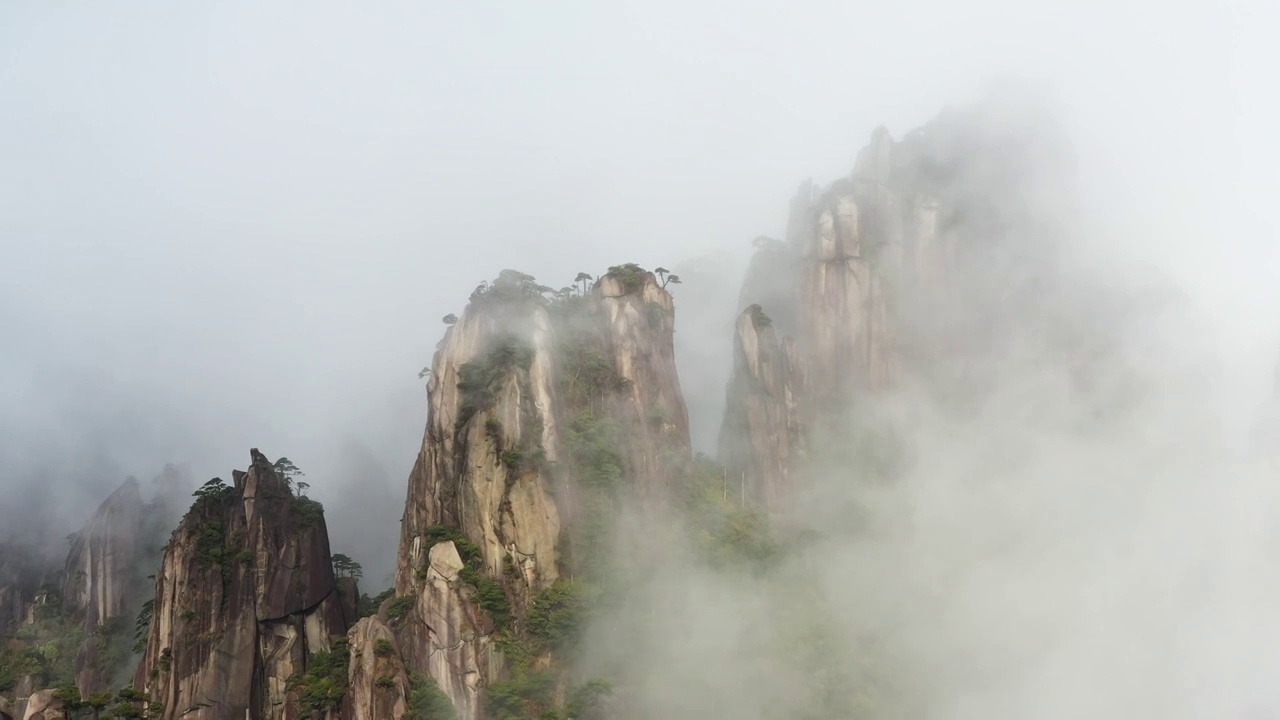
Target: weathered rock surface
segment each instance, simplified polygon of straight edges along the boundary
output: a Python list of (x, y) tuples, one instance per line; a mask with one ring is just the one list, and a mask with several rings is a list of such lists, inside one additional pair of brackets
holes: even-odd
[(66, 719), (66, 713), (62, 702), (54, 697), (55, 690), (42, 690), (31, 695), (27, 702), (25, 711), (23, 715), (23, 720), (62, 720)]
[(741, 314), (736, 325), (734, 368), (727, 392), (727, 404), (720, 439), (719, 456), (727, 472), (729, 484), (738, 489), (744, 498), (776, 511), (781, 509), (791, 491), (792, 473), (803, 453), (798, 401), (804, 386), (803, 373), (791, 339), (778, 342), (771, 320), (758, 305), (753, 305)]
[(665, 497), (670, 488), (672, 465), (685, 461), (690, 453), (688, 413), (680, 386), (674, 356), (674, 304), (671, 295), (661, 288), (652, 272), (625, 268), (619, 272), (611, 272), (600, 279), (593, 291), (593, 299), (599, 303), (607, 346), (618, 375), (629, 383), (630, 407), (618, 418), (627, 424), (629, 473), (633, 490), (650, 499)]
[(165, 706), (163, 719), (280, 718), (299, 717), (286, 692), (289, 677), (304, 670), (312, 653), (330, 650), (331, 638), (344, 635), (354, 618), (347, 617), (336, 587), (323, 513), (318, 504), (294, 495), (269, 461), (254, 449), (249, 472), (234, 472), (234, 486), (209, 489), (192, 507), (173, 534), (156, 580), (156, 592), (146, 651), (134, 682)]
[(561, 530), (560, 513), (552, 496), (549, 468), (559, 457), (552, 328), (545, 308), (532, 299), (531, 278), (506, 270), (492, 286), (485, 285), (455, 324), (448, 330), (434, 358), (428, 389), (429, 413), (423, 444), (409, 481), (396, 580), (396, 595), (414, 597), (406, 617), (396, 619), (396, 633), (410, 668), (433, 677), (465, 720), (479, 717), (481, 688), (487, 680), (492, 622), (472, 599), (475, 591), (459, 579), (463, 564), (455, 545), (432, 535), (438, 527), (456, 528), (481, 551), (484, 575), (500, 579), (508, 597), (521, 602), (559, 577), (555, 553)]
[(74, 535), (65, 565), (62, 590), (62, 613), (68, 617), (79, 618), (88, 637), (76, 655), (76, 684), (83, 696), (106, 689), (121, 667), (105, 667), (99, 655), (101, 645), (94, 631), (105, 631), (107, 622), (115, 618), (118, 627), (116, 643), (124, 644), (128, 627), (133, 623), (140, 597), (147, 592), (142, 546), (145, 534), (144, 505), (136, 479), (130, 478), (105, 500), (82, 530)]
[(350, 652), (349, 675), (349, 688), (344, 701), (342, 716), (344, 720), (399, 720), (408, 712), (409, 679), (392, 631), (376, 617), (368, 617), (358, 621), (348, 634)]
[(110, 618), (126, 613), (137, 587), (134, 582), (139, 559), (138, 544), (143, 505), (137, 481), (131, 478), (105, 500), (84, 529), (76, 534), (67, 557), (62, 595), (65, 611), (83, 614), (86, 632), (91, 632)]
[[(500, 575), (507, 559), (514, 562), (529, 587), (540, 587), (556, 578), (555, 546), (559, 531), (558, 512), (549, 492), (550, 480), (540, 467), (513, 467), (511, 452), (542, 452), (550, 463), (557, 459), (557, 425), (554, 410), (550, 322), (542, 307), (518, 308), (518, 318), (506, 317), (491, 307), (473, 304), (447, 332), (433, 363), (430, 381), (428, 421), (423, 443), (410, 478), (397, 576), (397, 591), (405, 594), (413, 589), (413, 576), (423, 565), (428, 549), (421, 541), (430, 526), (460, 527), (471, 541), (480, 547), (490, 574)], [(493, 372), (467, 391), (460, 386), (464, 366), (470, 365), (481, 374)]]
[[(838, 424), (837, 418), (901, 382), (908, 373), (930, 387), (950, 387), (953, 395), (976, 396), (998, 379), (985, 370), (992, 352), (1027, 327), (1048, 325), (1029, 310), (1053, 292), (1054, 274), (1050, 260), (1063, 225), (1062, 146), (1053, 126), (1023, 108), (981, 106), (948, 112), (896, 142), (884, 128), (876, 128), (850, 174), (819, 190), (806, 180), (793, 198), (784, 242), (762, 240), (743, 287), (742, 304), (757, 303), (776, 320), (778, 335), (795, 338), (795, 353), (805, 368), (806, 390), (792, 393), (801, 427)], [(784, 473), (776, 467), (778, 432), (748, 430), (759, 423), (750, 413), (761, 401), (749, 367), (735, 366), (724, 426), (758, 446), (746, 451), (741, 443), (721, 444), (721, 461), (746, 468), (766, 457), (774, 477), (795, 476), (795, 467)]]
[[(637, 497), (661, 498), (668, 490), (674, 463), (689, 461), (689, 422), (674, 363), (672, 299), (651, 274), (633, 266), (618, 266), (581, 294), (560, 298), (561, 305), (552, 307), (529, 277), (506, 270), (492, 285), (483, 285), (444, 337), (434, 358), (428, 387), (429, 409), (424, 441), (409, 482), (396, 581), (396, 617), (387, 617), (410, 670), (433, 678), (464, 720), (483, 718), (484, 688), (509, 672), (494, 645), (495, 630), (517, 628), (531, 598), (564, 574), (561, 552), (575, 541), (565, 528), (583, 510), (574, 465), (562, 433), (584, 433), (581, 422), (601, 422), (618, 435), (620, 481)], [(480, 572), (503, 593), (510, 608), (504, 629), (483, 608), (473, 572)], [(479, 550), (483, 566), (474, 569), (445, 529), (454, 529)]]

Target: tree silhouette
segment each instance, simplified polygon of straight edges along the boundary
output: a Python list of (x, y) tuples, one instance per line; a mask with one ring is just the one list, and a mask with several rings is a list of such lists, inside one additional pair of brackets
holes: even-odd
[(579, 272), (575, 279), (575, 283), (582, 283), (582, 295), (585, 295), (587, 291), (587, 286), (586, 284), (592, 280), (592, 276), (590, 274), (583, 272)]
[(453, 325), (458, 321), (458, 317), (455, 314), (451, 313), (443, 317), (442, 320), (446, 325)]
[(294, 484), (295, 479), (305, 474), (291, 461), (286, 457), (282, 457), (277, 460), (273, 466), (279, 478), (284, 482), (286, 486), (292, 488)]
[(331, 559), (333, 564), (334, 572), (340, 577), (344, 576), (357, 580), (362, 578), (362, 568), (360, 564), (344, 554), (333, 554)]
[(670, 274), (670, 271), (662, 267), (657, 267), (653, 272), (658, 275), (660, 280), (664, 280), (666, 275)]
[(682, 283), (678, 275), (672, 274), (666, 278), (662, 284), (662, 287), (665, 288), (669, 284), (682, 284)]

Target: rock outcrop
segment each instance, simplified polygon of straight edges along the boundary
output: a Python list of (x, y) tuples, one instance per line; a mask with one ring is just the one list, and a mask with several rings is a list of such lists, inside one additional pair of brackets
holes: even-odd
[(109, 619), (126, 613), (130, 605), (131, 595), (138, 590), (133, 582), (139, 560), (139, 529), (142, 524), (143, 503), (136, 479), (130, 478), (104, 501), (85, 528), (74, 536), (66, 563), (62, 595), (64, 610), (83, 615), (86, 632), (91, 632)]
[(466, 311), (447, 332), (433, 362), (428, 388), (429, 408), (425, 438), (409, 482), (395, 590), (402, 603), (413, 602), (407, 617), (393, 619), (410, 667), (435, 679), (465, 720), (479, 717), (479, 690), (487, 679), (493, 622), (475, 601), (475, 587), (459, 580), (464, 565), (453, 540), (466, 541), (478, 550), (479, 576), (502, 579), (501, 600), (525, 598), (557, 579), (556, 548), (561, 528), (549, 467), (559, 459), (551, 321), (526, 276), (509, 271), (477, 291)]
[(349, 674), (349, 689), (344, 699), (342, 720), (400, 720), (408, 711), (407, 698), (411, 690), (408, 676), (391, 630), (376, 617), (360, 619), (347, 635), (350, 651)]
[(55, 696), (55, 690), (42, 690), (31, 695), (28, 700), (22, 720), (64, 720), (67, 716), (63, 702)]
[(127, 636), (146, 586), (142, 546), (145, 539), (144, 505), (136, 479), (130, 478), (106, 499), (85, 527), (73, 536), (64, 571), (62, 594), (62, 611), (65, 616), (79, 620), (88, 637), (78, 651), (76, 661), (76, 684), (82, 695), (107, 689), (114, 676), (122, 671), (118, 664), (127, 658)]
[(317, 502), (295, 495), (282, 476), (256, 448), (248, 472), (235, 471), (231, 488), (216, 479), (205, 485), (170, 540), (158, 574), (146, 650), (134, 682), (165, 708), (163, 718), (212, 719), (249, 717), (275, 720), (309, 715), (290, 686), (290, 679), (305, 673), (312, 658), (332, 650), (335, 639), (343, 639), (354, 618), (347, 615), (335, 581), (323, 511)]
[(742, 498), (758, 501), (771, 510), (779, 512), (790, 494), (793, 468), (797, 467), (804, 451), (798, 401), (803, 392), (804, 374), (790, 338), (779, 342), (771, 320), (758, 305), (752, 305), (740, 315), (736, 325), (734, 366), (727, 392), (726, 411), (720, 437), (719, 456), (732, 485), (738, 488)]
[(621, 414), (622, 421), (627, 421), (629, 474), (633, 488), (643, 499), (662, 499), (668, 495), (673, 477), (672, 466), (687, 460), (690, 451), (688, 413), (680, 386), (674, 356), (674, 305), (671, 295), (661, 288), (653, 274), (631, 265), (617, 267), (600, 279), (594, 288), (592, 299), (599, 303), (606, 343), (617, 374), (627, 385), (630, 405)]
[(552, 302), (529, 276), (505, 270), (494, 283), (482, 285), (442, 340), (431, 367), (428, 420), (423, 443), (409, 481), (394, 598), (379, 613), (394, 631), (409, 671), (434, 679), (463, 720), (484, 718), (485, 688), (521, 672), (498, 641), (521, 643), (527, 632), (522, 621), (534, 600), (608, 538), (582, 530), (585, 520), (599, 520), (600, 499), (624, 490), (636, 498), (662, 498), (668, 493), (674, 467), (689, 460), (689, 421), (676, 373), (672, 340), (675, 307), (652, 273), (627, 265), (613, 268), (588, 291), (562, 293)]
[[(1033, 314), (1027, 311), (1052, 285), (1049, 260), (1061, 231), (1061, 145), (1053, 127), (1030, 115), (982, 107), (947, 112), (896, 142), (883, 127), (876, 129), (848, 175), (819, 190), (806, 180), (792, 200), (785, 241), (762, 239), (743, 287), (742, 306), (756, 304), (777, 321), (780, 336), (794, 337), (794, 353), (805, 368), (806, 391), (793, 393), (795, 408), (775, 416), (799, 417), (801, 426), (830, 425), (841, 415), (900, 383), (907, 372), (915, 379), (946, 376), (949, 388), (975, 388), (992, 379), (980, 377), (981, 360)], [(759, 404), (755, 371), (740, 358), (730, 385), (720, 460), (735, 467), (751, 467), (765, 457), (774, 477), (795, 477), (797, 468), (777, 469), (779, 432), (750, 429), (749, 408)], [(763, 490), (754, 499), (772, 506), (776, 501)]]

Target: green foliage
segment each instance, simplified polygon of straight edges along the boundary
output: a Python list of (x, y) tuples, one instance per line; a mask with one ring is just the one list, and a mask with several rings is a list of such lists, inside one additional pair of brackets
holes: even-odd
[(376, 687), (383, 688), (391, 688), (395, 687), (395, 677), (383, 675), (376, 678), (374, 683)]
[(387, 606), (387, 616), (389, 621), (393, 623), (401, 621), (408, 613), (411, 610), (417, 595), (411, 594), (397, 597)]
[(602, 679), (593, 679), (572, 689), (569, 694), (565, 717), (571, 720), (591, 720), (599, 707), (603, 698), (612, 694), (613, 690), (612, 684)]
[(564, 445), (571, 461), (577, 480), (585, 486), (610, 492), (616, 490), (622, 477), (623, 460), (619, 450), (622, 432), (617, 423), (610, 418), (596, 416), (587, 410), (573, 419), (564, 435)]
[(410, 690), (408, 701), (408, 710), (403, 720), (456, 720), (457, 716), (456, 710), (448, 698), (431, 677), (414, 673), (409, 676)]
[(627, 391), (630, 386), (630, 381), (621, 376), (597, 338), (590, 331), (571, 332), (559, 348), (561, 371), (560, 376), (564, 379), (566, 400), (574, 407), (589, 407), (597, 400)]
[(207, 569), (214, 565), (223, 565), (228, 551), (227, 544), (227, 537), (223, 523), (216, 519), (208, 519), (200, 523), (196, 535), (194, 554), (198, 566), (202, 569)]
[(503, 464), (510, 469), (520, 469), (524, 456), (524, 452), (519, 448), (508, 448), (500, 453), (500, 459)]
[(560, 579), (534, 596), (526, 620), (526, 624), (529, 634), (553, 650), (564, 652), (574, 649), (580, 640), (592, 615), (593, 605), (600, 593), (596, 587), (586, 582)]
[(667, 316), (665, 308), (659, 303), (651, 301), (646, 304), (646, 313), (649, 326), (653, 329), (660, 329), (665, 327)]
[(700, 455), (687, 472), (678, 488), (677, 497), (686, 520), (706, 558), (716, 567), (736, 566), (756, 570), (768, 569), (780, 555), (780, 547), (773, 535), (766, 516), (756, 508), (740, 506), (736, 496), (726, 491), (724, 468)]
[(35, 607), (35, 622), (20, 629), (9, 642), (0, 645), (0, 691), (11, 690), (21, 677), (31, 675), (38, 687), (63, 687), (75, 683), (75, 656), (87, 637), (78, 618), (69, 618), (62, 615), (59, 595), (53, 588), (43, 588), (37, 597), (40, 604)]
[(122, 667), (127, 663), (132, 649), (130, 641), (128, 623), (125, 616), (117, 616), (108, 619), (96, 628), (92, 636), (95, 654), (92, 669), (98, 677), (104, 679), (112, 677)]
[(462, 365), (458, 372), (458, 387), (460, 398), (456, 427), (461, 428), (478, 412), (491, 407), (504, 382), (517, 370), (527, 370), (533, 361), (534, 350), (525, 342), (512, 334), (497, 339), (483, 358)]
[(369, 617), (375, 615), (382, 603), (394, 595), (394, 588), (389, 588), (376, 595), (371, 597), (366, 594), (361, 595), (357, 603), (357, 613), (359, 618)]
[(512, 678), (492, 683), (488, 688), (486, 696), (486, 709), (491, 720), (524, 720), (541, 716), (543, 712), (551, 709), (555, 676), (549, 671), (536, 672), (521, 668)]
[(395, 650), (394, 645), (391, 641), (383, 638), (375, 640), (374, 647), (374, 651), (376, 655), (383, 657), (393, 654)]
[(477, 307), (498, 308), (522, 307), (531, 304), (542, 304), (547, 302), (545, 294), (555, 292), (552, 288), (540, 285), (535, 280), (533, 276), (513, 270), (505, 269), (500, 272), (498, 277), (492, 282), (482, 282), (470, 296), (470, 302)]
[(220, 478), (215, 477), (205, 483), (192, 494), (196, 499), (189, 512), (196, 513), (202, 513), (225, 506), (234, 499), (235, 489), (229, 486)]
[(500, 421), (491, 417), (490, 419), (486, 420), (485, 427), (487, 435), (494, 443), (499, 443), (502, 436), (503, 427)]
[(340, 705), (348, 687), (348, 644), (345, 636), (332, 639), (332, 650), (328, 652), (317, 652), (309, 658), (305, 672), (292, 676), (287, 683), (288, 689), (296, 693), (302, 709), (315, 713), (322, 713), (335, 709)]
[(335, 574), (341, 577), (345, 576), (354, 579), (358, 579), (362, 578), (362, 566), (345, 554), (333, 554), (331, 558)]
[(640, 292), (643, 288), (647, 271), (634, 263), (627, 263), (622, 265), (613, 266), (608, 269), (606, 276), (614, 278), (620, 281), (626, 293)]
[(280, 479), (287, 487), (292, 488), (295, 483), (297, 478), (306, 475), (293, 462), (286, 457), (281, 457), (273, 464), (273, 468)]
[(293, 509), (299, 516), (299, 525), (303, 530), (312, 527), (324, 519), (324, 510), (323, 506), (320, 502), (304, 496), (296, 496), (291, 499)]
[(146, 651), (147, 639), (154, 610), (154, 599), (145, 602), (142, 607), (138, 615), (135, 623), (135, 627), (133, 653), (140, 654)]

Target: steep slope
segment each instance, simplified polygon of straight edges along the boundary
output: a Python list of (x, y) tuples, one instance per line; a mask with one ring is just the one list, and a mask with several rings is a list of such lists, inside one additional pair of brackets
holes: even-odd
[(143, 516), (144, 504), (136, 479), (130, 478), (105, 500), (85, 528), (74, 536), (66, 561), (62, 593), (63, 613), (69, 617), (80, 618), (84, 632), (90, 635), (81, 647), (76, 657), (76, 684), (83, 695), (104, 690), (128, 657), (127, 633), (145, 587), (142, 545), (145, 539)]
[(564, 702), (566, 668), (539, 615), (560, 603), (576, 603), (585, 586), (566, 577), (590, 577), (609, 540), (608, 508), (620, 494), (651, 502), (668, 496), (673, 477), (689, 459), (688, 417), (676, 374), (672, 341), (674, 305), (653, 274), (628, 264), (613, 268), (589, 290), (551, 292), (526, 275), (505, 270), (494, 283), (482, 285), (442, 340), (430, 370), (428, 420), (423, 444), (409, 482), (394, 598), (379, 613), (395, 632), (407, 668), (437, 684), (464, 720), (480, 718), (502, 703), (546, 710)]
[[(1052, 261), (1071, 213), (1063, 211), (1064, 151), (1056, 128), (1031, 110), (992, 106), (990, 102), (961, 110), (950, 110), (896, 142), (883, 127), (876, 130), (848, 175), (820, 189), (805, 181), (792, 200), (785, 241), (760, 240), (739, 301), (762, 306), (784, 338), (794, 337), (795, 355), (805, 368), (806, 390), (792, 395), (801, 427), (848, 438), (849, 414), (864, 412), (873, 398), (902, 384), (905, 376), (932, 389), (947, 388), (952, 400), (977, 397), (998, 378), (987, 361), (995, 350), (1016, 336), (1042, 343), (1029, 328), (1054, 324), (1034, 312), (1062, 276)], [(739, 361), (730, 381), (728, 407), (720, 443), (722, 461), (737, 468), (777, 454), (778, 431), (759, 431), (742, 413), (759, 403), (755, 365)], [(798, 469), (773, 466), (774, 477), (795, 476)], [(776, 501), (763, 491), (753, 499), (772, 506)]]
[[(155, 549), (162, 540), (168, 504), (164, 493), (148, 504), (143, 502), (136, 479), (129, 478), (98, 507), (85, 526), (67, 537), (70, 547), (58, 570), (33, 548), (22, 548), (0, 561), (0, 606), (4, 611), (0, 650), (0, 693), (10, 693), (15, 699), (15, 710), (22, 710), (28, 697), (43, 689), (70, 690), (88, 696), (119, 684), (132, 670), (131, 636), (134, 620), (151, 583), (145, 576), (160, 558)], [(169, 467), (157, 481), (161, 491), (182, 478), (178, 469)]]
[(721, 434), (719, 456), (741, 497), (755, 499), (773, 511), (781, 510), (791, 489), (791, 470), (799, 464), (803, 451), (798, 401), (803, 392), (804, 376), (791, 339), (779, 342), (771, 320), (758, 305), (752, 305), (741, 314), (736, 325), (734, 370), (726, 393), (727, 402)]
[(216, 479), (206, 484), (171, 538), (158, 573), (146, 649), (134, 683), (164, 707), (162, 718), (293, 718), (334, 706), (337, 700), (302, 683), (310, 666), (339, 645), (345, 674), (345, 632), (354, 618), (348, 617), (336, 587), (322, 507), (316, 502), (294, 494), (283, 475), (255, 448), (248, 472), (235, 471), (231, 488)]

